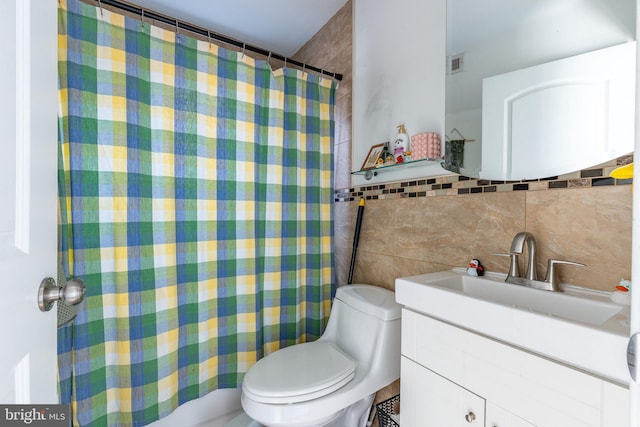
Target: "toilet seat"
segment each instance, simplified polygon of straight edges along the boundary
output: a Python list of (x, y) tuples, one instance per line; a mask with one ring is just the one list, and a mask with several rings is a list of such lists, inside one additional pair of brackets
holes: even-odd
[(356, 362), (331, 343), (324, 340), (291, 346), (277, 351), (260, 360), (245, 376), (242, 387), (245, 395), (256, 402), (269, 403), (295, 403), (315, 399), (326, 395), (342, 387), (355, 377)]

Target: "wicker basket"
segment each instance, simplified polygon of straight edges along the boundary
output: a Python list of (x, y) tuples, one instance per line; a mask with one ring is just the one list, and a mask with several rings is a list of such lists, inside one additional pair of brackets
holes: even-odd
[(376, 405), (376, 409), (379, 423), (379, 427), (399, 427), (399, 423), (394, 420), (397, 420), (399, 415), (394, 410), (394, 404), (399, 403), (400, 399), (400, 395), (396, 395), (391, 398), (381, 402)]

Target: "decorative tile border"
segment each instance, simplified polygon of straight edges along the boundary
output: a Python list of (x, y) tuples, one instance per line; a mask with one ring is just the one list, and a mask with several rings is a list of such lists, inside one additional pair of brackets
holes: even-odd
[(342, 189), (334, 191), (334, 202), (347, 202), (357, 200), (362, 197), (369, 200), (462, 195), (501, 192), (526, 191), (538, 191), (552, 189), (569, 189), (589, 187), (624, 185), (632, 184), (633, 179), (618, 180), (608, 176), (617, 167), (633, 162), (633, 155), (627, 155), (595, 167), (559, 176), (533, 180), (511, 181), (497, 181), (471, 178), (459, 175), (430, 178), (363, 186), (356, 188)]

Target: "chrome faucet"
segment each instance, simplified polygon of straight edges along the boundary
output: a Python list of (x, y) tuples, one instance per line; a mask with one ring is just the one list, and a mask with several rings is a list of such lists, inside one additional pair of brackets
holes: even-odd
[(520, 255), (523, 254), (524, 246), (526, 241), (528, 256), (525, 278), (529, 280), (537, 280), (536, 249), (536, 244), (534, 236), (528, 232), (521, 232), (516, 234), (511, 243), (510, 254), (516, 254)]
[[(562, 291), (556, 276), (557, 270), (556, 265), (561, 264), (566, 264), (580, 266), (586, 266), (584, 264), (568, 261), (552, 259), (548, 259), (548, 264), (547, 273), (544, 281), (537, 280), (536, 243), (534, 236), (528, 232), (520, 232), (513, 238), (509, 254), (493, 254), (496, 255), (510, 257), (510, 268), (506, 278), (505, 282), (513, 284), (522, 285), (538, 289), (560, 292)], [(523, 254), (525, 242), (527, 246), (528, 257), (525, 277), (520, 276), (518, 260), (518, 256)]]

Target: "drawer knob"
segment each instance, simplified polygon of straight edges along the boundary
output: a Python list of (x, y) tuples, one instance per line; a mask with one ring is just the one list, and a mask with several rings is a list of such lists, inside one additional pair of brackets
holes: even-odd
[(473, 412), (469, 412), (469, 413), (465, 415), (465, 419), (468, 423), (472, 423), (476, 418), (476, 416)]

